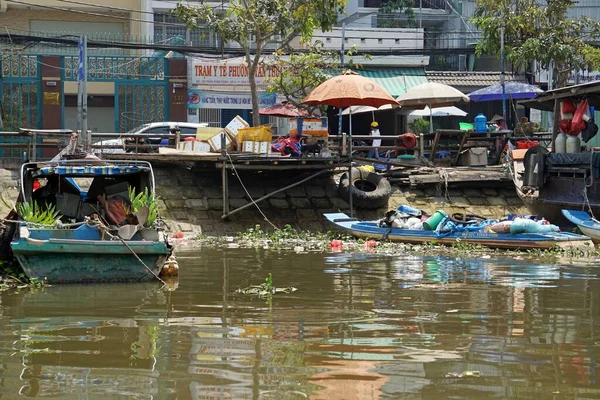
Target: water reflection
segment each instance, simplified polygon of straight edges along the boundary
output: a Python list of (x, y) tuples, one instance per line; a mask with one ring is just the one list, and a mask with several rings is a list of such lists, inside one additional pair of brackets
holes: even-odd
[[(128, 285), (55, 286), (35, 291), (16, 291), (0, 293), (0, 398), (27, 396), (187, 399), (220, 398), (247, 399), (349, 399), (419, 397), (547, 397), (600, 396), (598, 362), (600, 351), (599, 271), (594, 262), (541, 265), (530, 259), (425, 257), (334, 254), (289, 254), (231, 249), (224, 252), (209, 250), (180, 256), (181, 275), (175, 291), (161, 290), (156, 284)], [(261, 282), (270, 271), (277, 286), (297, 286), (298, 292), (276, 295), (270, 300), (236, 294), (234, 289)], [(479, 371), (479, 376), (459, 376), (466, 371)]]

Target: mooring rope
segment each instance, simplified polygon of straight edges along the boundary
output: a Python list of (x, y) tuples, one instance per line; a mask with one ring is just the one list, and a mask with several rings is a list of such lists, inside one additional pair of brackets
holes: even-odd
[(271, 222), (258, 205), (248, 191), (237, 171), (230, 155), (226, 150), (226, 154), (228, 158), (234, 172), (240, 183), (240, 184), (253, 205), (255, 206), (262, 216), (264, 220), (270, 224), (274, 229), (279, 229), (278, 227)]

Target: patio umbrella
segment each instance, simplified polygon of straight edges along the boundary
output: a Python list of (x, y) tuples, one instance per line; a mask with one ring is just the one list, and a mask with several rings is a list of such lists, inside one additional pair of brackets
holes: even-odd
[(280, 104), (278, 104), (268, 107), (259, 109), (259, 115), (267, 115), (279, 117), (287, 117), (291, 118), (302, 117), (306, 117), (311, 116), (306, 109), (299, 108), (289, 101), (285, 101)]
[[(315, 88), (302, 102), (306, 104), (319, 105), (329, 105), (340, 109), (353, 106), (363, 106), (380, 107), (387, 104), (398, 105), (398, 102), (385, 90), (374, 81), (365, 77), (359, 75), (355, 72), (348, 70), (341, 75), (333, 77), (324, 82)], [(349, 115), (349, 153), (351, 158), (352, 150), (352, 113), (350, 110)], [(351, 165), (348, 172), (350, 187), (350, 195), (349, 199), (351, 216), (353, 215), (352, 200), (352, 192)]]
[[(536, 86), (524, 83), (516, 82), (505, 83), (505, 95), (513, 99), (529, 99), (537, 97), (543, 90)], [(497, 101), (502, 100), (502, 87), (500, 83), (495, 85), (489, 86), (472, 92), (468, 95), (471, 100), (476, 102), (489, 101)]]
[(362, 106), (352, 106), (345, 109), (342, 113), (343, 115), (356, 114), (379, 111), (390, 110), (394, 108), (394, 106), (390, 104), (387, 104), (380, 107)]
[(414, 116), (427, 116), (431, 115), (433, 117), (439, 117), (458, 116), (463, 117), (467, 115), (468, 113), (454, 106), (448, 107), (438, 107), (430, 109), (429, 107), (425, 107), (424, 109), (420, 110), (416, 110), (409, 113), (409, 115)]
[(469, 102), (469, 97), (455, 88), (444, 84), (433, 82), (429, 82), (424, 84), (418, 85), (411, 88), (405, 93), (401, 95), (396, 99), (402, 108), (420, 109), (424, 106), (430, 107), (430, 132), (433, 132), (433, 115), (432, 108), (438, 107), (451, 106), (456, 104)]

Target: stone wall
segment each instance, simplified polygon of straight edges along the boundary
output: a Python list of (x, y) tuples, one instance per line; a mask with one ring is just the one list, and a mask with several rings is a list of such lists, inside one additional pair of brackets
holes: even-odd
[[(208, 235), (234, 234), (259, 224), (265, 229), (272, 228), (268, 220), (280, 229), (287, 224), (302, 230), (326, 231), (332, 228), (321, 215), (327, 212), (348, 212), (349, 204), (337, 194), (337, 184), (340, 175), (319, 177), (275, 195), (259, 203), (260, 211), (253, 205), (231, 216), (228, 221), (222, 221), (222, 193), (220, 172), (213, 171), (201, 172), (173, 166), (156, 166), (155, 171), (161, 214), (168, 222), (172, 231), (180, 231), (188, 234), (201, 233)], [(512, 185), (491, 182), (488, 187), (460, 187), (451, 186), (447, 189), (442, 185), (432, 185), (416, 188), (393, 186), (393, 193), (387, 208), (376, 210), (357, 210), (355, 216), (361, 219), (380, 219), (384, 212), (401, 204), (407, 204), (431, 213), (441, 208), (448, 212), (464, 212), (497, 218), (513, 213), (527, 213), (527, 209), (518, 197)], [(234, 209), (250, 203), (250, 197), (257, 199), (269, 193), (298, 181), (308, 174), (300, 171), (287, 171), (274, 173), (239, 173), (245, 188), (234, 173), (229, 176), (230, 209)], [(18, 194), (17, 172), (0, 168), (0, 188), (3, 197), (14, 201)], [(0, 215), (5, 216), (8, 210), (0, 203)]]

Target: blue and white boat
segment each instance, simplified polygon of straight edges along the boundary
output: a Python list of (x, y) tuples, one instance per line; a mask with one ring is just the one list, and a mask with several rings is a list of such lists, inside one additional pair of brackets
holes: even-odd
[(580, 211), (564, 209), (563, 208), (562, 213), (567, 220), (576, 225), (582, 233), (588, 236), (596, 243), (600, 243), (600, 221), (596, 220), (593, 216), (584, 211)]
[(498, 233), (482, 231), (464, 230), (442, 232), (431, 230), (417, 230), (394, 228), (382, 226), (376, 221), (365, 222), (350, 217), (344, 213), (329, 213), (324, 215), (327, 220), (343, 230), (358, 238), (382, 240), (415, 244), (429, 243), (433, 242), (446, 245), (451, 245), (457, 242), (481, 245), (492, 248), (513, 249), (548, 249), (557, 246), (565, 248), (571, 248), (583, 246), (593, 246), (589, 237), (566, 232), (538, 233)]

